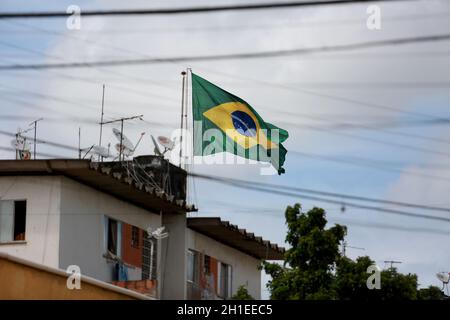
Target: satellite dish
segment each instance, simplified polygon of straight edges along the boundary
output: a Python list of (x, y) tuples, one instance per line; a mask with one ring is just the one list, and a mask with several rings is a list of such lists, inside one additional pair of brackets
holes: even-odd
[(122, 145), (122, 149), (121, 151), (121, 147), (120, 143), (117, 143), (115, 146), (116, 150), (123, 155), (129, 157), (133, 155), (134, 151), (133, 149), (128, 148), (124, 145)]
[(154, 151), (156, 155), (163, 156), (166, 152), (170, 151), (174, 148), (175, 144), (170, 138), (163, 136), (158, 136), (157, 139), (160, 145), (161, 145), (164, 147), (164, 151), (162, 153), (156, 141), (153, 136), (151, 136), (153, 143), (155, 147)]
[(158, 145), (158, 144), (152, 134), (151, 136), (154, 146), (154, 153), (159, 156), (163, 156), (163, 154), (160, 149)]
[(110, 157), (110, 155), (109, 148), (104, 147), (102, 146), (94, 145), (92, 148), (91, 153), (98, 155), (104, 158), (106, 158)]
[(436, 276), (439, 280), (445, 284), (448, 284), (450, 279), (450, 274), (445, 272), (439, 272), (441, 273), (437, 273)]
[(175, 144), (170, 138), (163, 136), (158, 136), (158, 142), (166, 149), (165, 152), (173, 149)]
[(127, 149), (131, 151), (132, 151), (134, 150), (134, 146), (132, 142), (123, 134), (121, 134), (121, 131), (115, 128), (112, 129), (112, 130), (115, 136), (119, 142), (119, 151), (120, 149), (120, 141), (122, 140), (123, 151)]

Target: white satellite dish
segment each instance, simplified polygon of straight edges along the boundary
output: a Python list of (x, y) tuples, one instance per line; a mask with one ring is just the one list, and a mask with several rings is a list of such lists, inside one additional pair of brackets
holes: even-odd
[(152, 134), (151, 137), (151, 138), (153, 142), (154, 146), (154, 153), (159, 156), (163, 156), (163, 154), (160, 149), (158, 145), (158, 144)]
[(121, 135), (121, 131), (115, 128), (112, 129), (112, 130), (115, 136), (119, 141), (119, 145), (120, 147), (120, 142), (122, 139), (122, 145), (124, 150), (127, 149), (131, 151), (135, 150), (134, 149), (134, 147), (133, 143), (122, 133)]
[(98, 155), (104, 158), (106, 158), (110, 157), (110, 155), (109, 148), (104, 147), (102, 146), (94, 145), (92, 148), (91, 153)]
[(134, 151), (134, 150), (128, 148), (124, 145), (122, 145), (122, 151), (120, 150), (121, 148), (120, 143), (117, 143), (115, 146), (116, 150), (123, 155), (129, 157), (133, 155)]
[(436, 274), (436, 276), (439, 280), (445, 284), (448, 284), (450, 279), (450, 274), (445, 272), (440, 272)]
[(173, 142), (170, 138), (163, 136), (158, 136), (158, 142), (168, 151), (173, 149), (175, 145), (174, 140)]
[(161, 151), (158, 145), (158, 144), (153, 136), (151, 136), (153, 143), (155, 147), (154, 150), (155, 154), (160, 156), (164, 156), (165, 153), (172, 150), (174, 148), (175, 144), (171, 139), (164, 136), (158, 136), (157, 139), (160, 145), (161, 145), (164, 147), (164, 151), (162, 153)]
[(85, 154), (83, 158), (84, 159), (88, 154), (97, 155), (103, 158), (107, 158), (111, 157), (110, 150), (109, 151), (110, 144), (108, 144), (108, 148), (107, 148), (103, 146), (93, 145), (90, 147), (79, 150), (85, 152)]

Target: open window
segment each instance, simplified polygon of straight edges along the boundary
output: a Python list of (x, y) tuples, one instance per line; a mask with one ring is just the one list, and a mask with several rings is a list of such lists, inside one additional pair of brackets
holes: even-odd
[(187, 280), (195, 284), (199, 284), (200, 276), (200, 253), (193, 250), (188, 250), (187, 261), (188, 259), (187, 272)]
[(0, 243), (4, 243), (18, 241), (25, 241), (26, 221), (26, 200), (0, 200)]
[(140, 230), (139, 228), (135, 226), (131, 226), (131, 247), (137, 249), (141, 248), (140, 247)]
[(218, 296), (221, 298), (225, 299), (229, 299), (231, 296), (232, 288), (231, 284), (232, 282), (232, 268), (230, 265), (220, 262), (218, 262), (218, 269), (219, 273), (218, 280)]
[(119, 256), (120, 241), (119, 240), (120, 234), (119, 229), (119, 225), (118, 221), (110, 218), (107, 218), (107, 248), (108, 252), (116, 256)]

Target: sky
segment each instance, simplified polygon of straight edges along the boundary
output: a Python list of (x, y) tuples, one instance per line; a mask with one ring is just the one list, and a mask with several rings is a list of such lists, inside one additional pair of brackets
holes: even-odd
[[(105, 120), (142, 114), (145, 121), (131, 121), (125, 124), (125, 134), (135, 143), (142, 132), (147, 132), (135, 154), (153, 154), (150, 134), (170, 136), (180, 123), (181, 71), (187, 68), (248, 102), (265, 120), (289, 131), (290, 136), (285, 145), (288, 151), (284, 175), (262, 176), (259, 169), (265, 165), (191, 165), (188, 170), (199, 173), (390, 200), (449, 207), (450, 165), (450, 129), (445, 121), (439, 124), (428, 120), (435, 118), (449, 119), (450, 113), (450, 40), (335, 52), (240, 60), (230, 60), (54, 70), (1, 71), (0, 76), (0, 122), (2, 130), (11, 132), (27, 128), (32, 120), (42, 117), (37, 130), (40, 139), (77, 146), (80, 126), (82, 147), (98, 143), (102, 87), (105, 83)], [(381, 30), (369, 30), (366, 25), (368, 4), (266, 10), (254, 12), (225, 12), (169, 16), (115, 17), (82, 17), (80, 30), (68, 30), (65, 19), (20, 20), (0, 21), (0, 65), (91, 61), (243, 53), (329, 46), (393, 39), (445, 34), (450, 31), (450, 2), (442, 0), (417, 1), (379, 4), (381, 11)], [(348, 226), (347, 243), (365, 250), (347, 249), (348, 256), (368, 255), (382, 268), (385, 260), (400, 260), (399, 272), (418, 274), (420, 286), (441, 285), (434, 275), (440, 271), (450, 271), (448, 248), (450, 233), (449, 224), (347, 207), (342, 213), (341, 205), (239, 189), (197, 179), (189, 181), (189, 198), (200, 210), (192, 216), (218, 216), (273, 242), (283, 245), (286, 232), (284, 213), (286, 206), (301, 203), (304, 210), (319, 206), (325, 208), (330, 225), (340, 223)], [(83, 10), (133, 8), (166, 8), (212, 4), (204, 0), (181, 1), (31, 1), (3, 0), (0, 4), (0, 12), (57, 10), (64, 12), (69, 5), (77, 5)], [(38, 144), (38, 152), (77, 158), (76, 152)], [(103, 142), (116, 143), (110, 126), (104, 129)], [(0, 146), (11, 147), (11, 137), (0, 136)], [(15, 156), (9, 151), (0, 151), (0, 158), (6, 159)], [(221, 0), (213, 4), (230, 4), (239, 2)], [(422, 210), (423, 214), (446, 215)], [(267, 289), (263, 288), (263, 296), (268, 297)], [(247, 0), (247, 4), (264, 2)]]

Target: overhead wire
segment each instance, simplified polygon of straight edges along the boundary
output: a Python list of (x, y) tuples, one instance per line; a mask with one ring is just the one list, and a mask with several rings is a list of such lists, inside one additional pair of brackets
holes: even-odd
[[(204, 61), (212, 61), (242, 59), (274, 58), (290, 56), (294, 56), (324, 52), (335, 52), (364, 49), (384, 46), (401, 45), (415, 43), (424, 43), (446, 41), (450, 40), (450, 34), (437, 34), (435, 35), (421, 36), (405, 38), (396, 38), (363, 42), (346, 44), (316, 47), (253, 52), (222, 54), (162, 57), (135, 59), (111, 60), (100, 60), (85, 62), (72, 62), (52, 63), (30, 64), (20, 64), (0, 65), (0, 70), (29, 70), (77, 68), (89, 68), (107, 66), (125, 66), (151, 64)], [(352, 99), (346, 99), (348, 102)]]
[[(80, 13), (85, 17), (100, 16), (136, 16), (159, 15), (169, 15), (192, 14), (233, 11), (249, 11), (273, 9), (286, 9), (300, 7), (311, 7), (337, 5), (372, 3), (391, 2), (411, 2), (416, 0), (324, 0), (320, 1), (301, 1), (262, 3), (231, 5), (204, 6), (175, 8), (145, 9), (131, 9), (125, 10), (121, 9), (111, 10), (84, 10)], [(70, 17), (73, 13), (65, 11), (43, 11), (39, 12), (0, 12), (0, 19), (37, 18), (59, 18)]]

